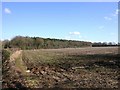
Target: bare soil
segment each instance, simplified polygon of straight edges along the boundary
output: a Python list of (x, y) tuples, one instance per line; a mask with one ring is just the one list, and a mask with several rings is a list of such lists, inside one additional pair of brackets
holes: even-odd
[[(21, 89), (22, 88), (118, 88), (119, 71), (120, 63), (120, 56), (118, 53), (118, 48), (116, 47), (90, 47), (86, 48), (76, 48), (56, 49), (48, 49), (32, 50), (16, 51), (11, 57), (10, 64), (12, 61), (12, 65), (13, 65), (18, 69), (20, 69), (20, 71), (15, 69), (14, 71), (13, 68), (10, 68), (8, 78), (5, 79), (3, 85), (4, 88), (11, 88), (9, 87)], [(22, 63), (19, 66), (18, 63)]]

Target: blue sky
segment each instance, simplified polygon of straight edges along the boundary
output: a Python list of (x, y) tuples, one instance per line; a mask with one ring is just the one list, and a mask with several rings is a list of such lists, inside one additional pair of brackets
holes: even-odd
[(118, 7), (118, 3), (116, 2), (73, 2), (60, 2), (62, 3), (48, 2), (44, 3), (40, 2), (35, 3), (31, 2), (8, 2), (3, 2), (2, 5), (2, 39), (10, 39), (17, 35), (26, 36), (34, 36), (46, 38), (69, 39), (67, 40), (91, 41), (94, 42), (117, 42), (118, 40)]

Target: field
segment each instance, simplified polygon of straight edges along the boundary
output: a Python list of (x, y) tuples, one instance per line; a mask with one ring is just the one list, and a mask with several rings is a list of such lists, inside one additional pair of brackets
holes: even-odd
[[(14, 76), (11, 73), (11, 83), (9, 80), (9, 86), (19, 88), (19, 87), (40, 88), (118, 88), (118, 79), (119, 77), (118, 70), (120, 66), (120, 56), (118, 53), (118, 48), (116, 47), (88, 47), (84, 48), (77, 48), (49, 49), (26, 50), (24, 50), (18, 51), (11, 56), (10, 65), (11, 68), (10, 71), (15, 73)], [(19, 82), (19, 85), (15, 84)]]

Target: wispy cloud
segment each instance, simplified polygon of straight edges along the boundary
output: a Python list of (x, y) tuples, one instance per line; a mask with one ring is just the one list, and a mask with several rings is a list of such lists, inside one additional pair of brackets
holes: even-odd
[(9, 8), (5, 8), (4, 11), (6, 14), (11, 14), (11, 10)]
[(64, 39), (71, 40), (80, 40), (82, 37), (80, 33), (81, 32), (75, 31), (73, 32), (69, 32), (69, 35), (64, 37), (66, 38)]
[(70, 35), (80, 35), (80, 32), (76, 31), (74, 32), (69, 32)]
[(113, 19), (114, 17), (118, 16), (118, 14), (120, 11), (119, 9), (116, 9), (113, 13), (108, 16), (105, 16), (104, 19), (109, 21)]
[(104, 19), (107, 20), (112, 20), (112, 18), (110, 17), (105, 16)]
[(116, 9), (115, 14), (118, 15), (118, 13), (120, 10), (118, 9)]
[(113, 12), (113, 16), (117, 16), (120, 11), (119, 9), (116, 9), (114, 13)]

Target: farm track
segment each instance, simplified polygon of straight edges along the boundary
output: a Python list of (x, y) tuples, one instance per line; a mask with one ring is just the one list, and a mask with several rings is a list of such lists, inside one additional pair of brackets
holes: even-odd
[(14, 52), (10, 57), (10, 62), (14, 61), (19, 57), (22, 52), (22, 50), (21, 50)]
[(22, 58), (22, 50), (21, 50), (14, 52), (10, 57), (10, 61), (11, 69), (18, 73), (20, 73), (24, 75), (28, 74), (26, 72), (27, 67), (25, 66), (23, 61)]

